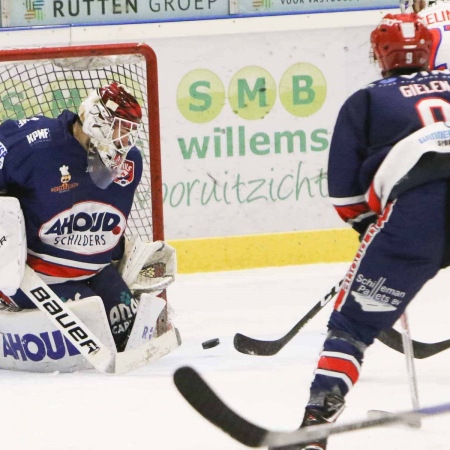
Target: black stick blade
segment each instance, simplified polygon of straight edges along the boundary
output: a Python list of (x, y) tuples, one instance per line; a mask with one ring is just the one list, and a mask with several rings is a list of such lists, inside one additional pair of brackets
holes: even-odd
[(280, 349), (284, 346), (284, 341), (267, 341), (255, 339), (244, 335), (237, 332), (234, 337), (234, 348), (241, 353), (250, 355), (267, 356), (272, 356), (278, 353)]
[[(414, 357), (416, 359), (424, 359), (435, 355), (450, 348), (450, 340), (433, 343), (425, 343), (413, 340), (412, 342)], [(395, 329), (391, 328), (380, 333), (377, 339), (387, 346), (401, 353), (404, 353), (401, 334)]]
[(237, 333), (234, 338), (234, 346), (237, 351), (245, 354), (263, 356), (271, 356), (277, 354), (290, 340), (294, 338), (303, 327), (338, 293), (343, 281), (342, 279), (337, 285), (318, 302), (311, 309), (300, 321), (296, 323), (292, 329), (284, 336), (276, 340), (270, 341), (256, 339)]
[(174, 375), (174, 382), (178, 390), (191, 406), (206, 419), (243, 444), (250, 447), (261, 447), (268, 431), (249, 422), (231, 410), (214, 392), (194, 369), (188, 366), (177, 369)]

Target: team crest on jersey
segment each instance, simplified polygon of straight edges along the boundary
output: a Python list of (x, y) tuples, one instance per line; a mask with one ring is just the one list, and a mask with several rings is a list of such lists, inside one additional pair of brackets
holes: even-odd
[(125, 160), (123, 164), (122, 171), (120, 175), (113, 181), (117, 184), (123, 187), (127, 186), (128, 185), (133, 182), (134, 178), (134, 162), (129, 160)]
[(79, 183), (75, 182), (74, 183), (70, 183), (72, 177), (69, 171), (69, 167), (65, 165), (64, 165), (59, 168), (61, 175), (60, 182), (61, 180), (61, 184), (62, 185), (51, 188), (51, 192), (66, 192), (74, 188), (78, 187)]

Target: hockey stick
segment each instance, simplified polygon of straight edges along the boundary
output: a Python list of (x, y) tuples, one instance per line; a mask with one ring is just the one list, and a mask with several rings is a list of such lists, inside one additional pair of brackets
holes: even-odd
[(116, 357), (115, 374), (122, 374), (141, 367), (166, 355), (181, 345), (181, 338), (178, 329), (173, 327), (161, 335), (152, 339), (139, 347), (138, 348), (118, 353)]
[[(296, 336), (301, 329), (338, 293), (343, 280), (341, 280), (318, 302), (314, 306), (286, 335), (274, 341), (260, 340), (238, 333), (234, 335), (234, 346), (236, 350), (244, 354), (262, 356), (272, 356), (278, 353), (292, 338)], [(450, 340), (434, 343), (425, 343), (412, 340), (415, 359), (424, 359), (435, 355), (450, 348)], [(404, 353), (403, 347), (402, 336), (397, 330), (391, 328), (380, 333), (377, 339), (387, 346), (401, 353)]]
[(114, 372), (115, 359), (116, 353), (114, 353), (99, 340), (90, 330), (41, 279), (27, 264), (25, 268), (25, 273), (21, 283), (20, 288), (27, 296), (63, 334), (78, 350), (89, 363), (100, 372), (106, 373), (110, 373)]
[(357, 430), (400, 423), (407, 425), (418, 418), (442, 414), (450, 412), (450, 402), (435, 406), (395, 413), (387, 413), (375, 418), (368, 418), (352, 422), (340, 424), (333, 423), (303, 428), (290, 432), (280, 432), (268, 430), (248, 421), (228, 407), (215, 393), (195, 370), (189, 367), (181, 367), (174, 373), (174, 383), (181, 394), (193, 408), (207, 420), (244, 445), (251, 447), (275, 447), (296, 444), (303, 444), (308, 442), (327, 438), (331, 435)]
[[(450, 348), (450, 339), (444, 341), (433, 343), (426, 343), (412, 340), (413, 350), (415, 359), (424, 359), (433, 356)], [(401, 333), (392, 328), (383, 331), (378, 335), (377, 339), (392, 349), (404, 354)]]
[(255, 339), (238, 333), (234, 336), (234, 345), (235, 349), (242, 353), (251, 355), (270, 356), (274, 355), (280, 351), (322, 308), (333, 299), (333, 298), (338, 292), (344, 280), (341, 280), (318, 302), (314, 306), (286, 335), (279, 339), (272, 341), (267, 341)]
[[(409, 323), (406, 311), (401, 315), (400, 321), (402, 328), (402, 339), (407, 371), (408, 381), (413, 409), (416, 410), (420, 409), (419, 399), (417, 379), (414, 361), (413, 348)], [(387, 411), (373, 410), (368, 410), (368, 417), (379, 417), (389, 413)], [(411, 421), (410, 426), (417, 428), (421, 428), (421, 418), (417, 417), (416, 419)]]
[[(407, 369), (408, 383), (409, 385), (413, 409), (416, 410), (420, 409), (418, 389), (417, 378), (414, 361), (414, 352), (413, 348), (409, 323), (406, 311), (401, 315), (400, 321), (403, 329), (402, 336)], [(421, 421), (419, 416), (415, 422), (415, 425), (418, 429), (421, 425)]]

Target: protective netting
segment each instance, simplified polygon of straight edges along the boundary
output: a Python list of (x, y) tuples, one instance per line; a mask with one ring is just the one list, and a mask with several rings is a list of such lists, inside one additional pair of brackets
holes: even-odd
[(122, 55), (118, 56), (71, 58), (29, 61), (18, 63), (0, 62), (0, 122), (9, 119), (19, 120), (35, 115), (58, 116), (65, 108), (76, 113), (82, 101), (92, 89), (116, 81), (127, 86), (141, 105), (143, 114), (143, 128), (136, 146), (141, 150), (144, 162), (143, 176), (135, 196), (134, 203), (126, 234), (138, 234), (144, 241), (152, 241), (152, 209), (150, 189), (151, 185), (150, 175), (149, 126), (146, 65), (143, 57), (139, 55)]

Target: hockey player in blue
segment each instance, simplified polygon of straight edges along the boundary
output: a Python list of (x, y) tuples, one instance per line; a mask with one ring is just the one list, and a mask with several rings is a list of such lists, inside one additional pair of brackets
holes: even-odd
[[(102, 298), (117, 348), (122, 351), (136, 312), (136, 303), (130, 291), (111, 262), (120, 258), (123, 252), (123, 236), (132, 205), (134, 193), (142, 175), (142, 157), (135, 144), (141, 124), (142, 114), (140, 105), (124, 86), (115, 82), (95, 90), (82, 102), (78, 115), (66, 110), (56, 118), (37, 116), (18, 121), (8, 120), (0, 125), (0, 189), (8, 195), (19, 199), (25, 220), (27, 244), (27, 262), (62, 300), (72, 300), (97, 295)], [(4, 300), (21, 308), (35, 308), (33, 304), (20, 289), (10, 297), (3, 296)]]
[[(328, 323), (328, 333), (321, 351), (310, 389), (310, 395), (301, 428), (334, 421), (344, 408), (344, 398), (358, 380), (365, 351), (381, 331), (392, 327), (424, 284), (450, 263), (448, 235), (450, 212), (450, 74), (448, 70), (428, 71), (432, 46), (432, 36), (417, 15), (413, 14), (388, 14), (371, 34), (372, 48), (383, 78), (352, 94), (341, 108), (335, 126), (330, 148), (328, 176), (330, 198), (340, 217), (360, 234), (361, 245), (348, 271)], [(307, 444), (282, 447), (283, 450), (324, 450), (328, 443), (324, 440)]]

